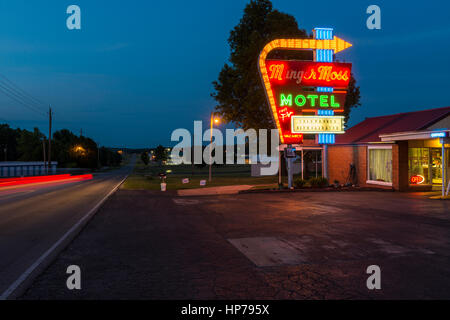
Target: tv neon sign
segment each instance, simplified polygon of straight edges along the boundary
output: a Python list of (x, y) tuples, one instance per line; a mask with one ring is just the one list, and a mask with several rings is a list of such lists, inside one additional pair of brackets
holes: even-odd
[(413, 175), (415, 176), (411, 176), (410, 180), (411, 184), (420, 184), (424, 183), (425, 179), (425, 177), (421, 175)]

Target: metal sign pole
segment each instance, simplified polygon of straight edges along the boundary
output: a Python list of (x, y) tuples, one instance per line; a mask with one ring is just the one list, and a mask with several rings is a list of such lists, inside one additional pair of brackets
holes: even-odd
[(293, 187), (293, 178), (292, 161), (293, 160), (292, 158), (288, 158), (288, 185), (289, 189), (292, 189)]
[(440, 141), (441, 141), (442, 149), (442, 158), (441, 156), (442, 162), (442, 166), (441, 164), (442, 171), (441, 176), (442, 174), (442, 197), (446, 196), (445, 195), (446, 174), (446, 170), (445, 169), (446, 165), (445, 148), (445, 138), (441, 138)]
[(282, 184), (282, 171), (281, 173), (282, 167), (281, 162), (282, 160), (280, 146), (279, 148), (279, 160), (278, 177), (278, 183), (279, 189)]

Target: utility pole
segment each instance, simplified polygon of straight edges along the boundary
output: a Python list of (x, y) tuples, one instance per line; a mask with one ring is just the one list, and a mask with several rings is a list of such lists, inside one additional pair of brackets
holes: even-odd
[(49, 113), (48, 111), (49, 117), (49, 125), (48, 150), (48, 160), (47, 173), (48, 175), (51, 165), (51, 146), (52, 128), (52, 110), (50, 106), (49, 108)]
[(210, 145), (209, 162), (210, 162), (209, 167), (209, 182), (213, 181), (212, 180), (212, 146), (213, 130), (214, 114), (215, 113), (211, 112), (211, 116), (210, 125), (211, 126), (210, 133)]

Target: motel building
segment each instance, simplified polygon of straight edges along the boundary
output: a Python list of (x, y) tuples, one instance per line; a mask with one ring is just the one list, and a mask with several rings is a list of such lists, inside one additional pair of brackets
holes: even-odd
[[(448, 169), (450, 157), (449, 151), (450, 145), (450, 107), (433, 109), (369, 118), (347, 130), (345, 134), (337, 135), (335, 144), (329, 144), (326, 148), (322, 148), (321, 153), (326, 152), (324, 176), (328, 178), (330, 182), (351, 183), (364, 187), (388, 188), (400, 191), (423, 191), (440, 190), (444, 184), (447, 189), (450, 174)], [(306, 142), (300, 149), (312, 149), (313, 145)]]

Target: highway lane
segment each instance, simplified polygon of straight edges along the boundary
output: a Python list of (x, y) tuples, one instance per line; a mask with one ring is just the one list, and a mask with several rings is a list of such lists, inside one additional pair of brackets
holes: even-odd
[(123, 180), (133, 167), (135, 158), (129, 164), (119, 169), (108, 172), (96, 174), (92, 180), (73, 182), (48, 183), (8, 188), (0, 191), (0, 295), (16, 280), (43, 254), (88, 212), (98, 204), (119, 182)]

